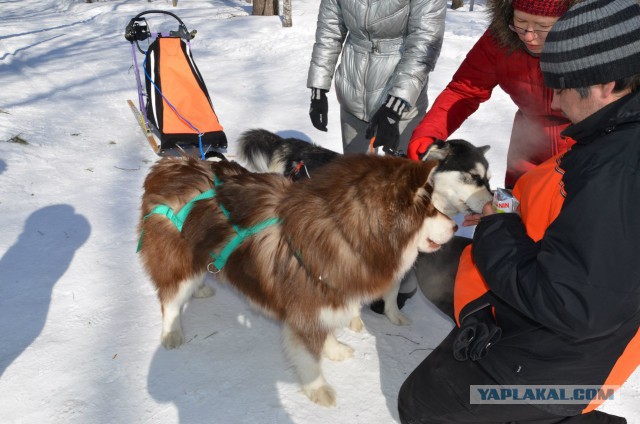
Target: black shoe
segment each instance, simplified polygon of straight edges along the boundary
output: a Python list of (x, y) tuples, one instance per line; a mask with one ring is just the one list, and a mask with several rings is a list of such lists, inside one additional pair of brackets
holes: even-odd
[(384, 309), (385, 303), (383, 299), (380, 299), (376, 300), (370, 304), (370, 309), (374, 312), (378, 314), (384, 314)]
[[(398, 309), (402, 309), (408, 299), (414, 296), (417, 291), (417, 287), (412, 290), (412, 291), (404, 293), (398, 293), (397, 300)], [(370, 304), (370, 309), (374, 312), (380, 314), (384, 314), (384, 309), (385, 303), (383, 299), (378, 299)]]
[(397, 300), (397, 304), (399, 309), (402, 309), (405, 304), (405, 302), (409, 299), (414, 296), (417, 291), (417, 287), (415, 287), (412, 291), (404, 293), (398, 293)]

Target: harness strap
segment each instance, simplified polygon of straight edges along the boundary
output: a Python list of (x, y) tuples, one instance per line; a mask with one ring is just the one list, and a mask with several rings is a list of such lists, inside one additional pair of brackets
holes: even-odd
[[(218, 255), (210, 251), (210, 254), (213, 259), (212, 265), (218, 270), (210, 272), (219, 272), (226, 264), (229, 257), (238, 246), (247, 238), (258, 233), (267, 227), (272, 225), (279, 224), (281, 219), (273, 217), (248, 228), (241, 228), (234, 224), (232, 224), (236, 234), (233, 238), (222, 250)], [(219, 201), (218, 204), (222, 212), (229, 221), (230, 219), (230, 213)], [(222, 184), (222, 182), (217, 175), (214, 175), (214, 186), (218, 186)]]
[[(214, 261), (210, 265), (214, 266), (217, 270), (211, 272), (219, 272), (225, 265), (229, 257), (235, 250), (245, 239), (258, 233), (269, 226), (279, 224), (282, 220), (274, 217), (261, 222), (248, 228), (241, 228), (234, 224), (232, 224), (236, 234), (226, 246), (222, 250), (219, 254), (209, 252)], [(216, 197), (215, 188), (202, 193), (183, 206), (177, 214), (168, 205), (158, 205), (149, 213), (143, 218), (143, 222), (152, 215), (156, 214), (166, 216), (175, 226), (181, 232), (185, 221), (197, 201)], [(230, 213), (221, 203), (217, 203), (227, 220), (230, 220)], [(144, 228), (141, 232), (136, 252), (141, 251)], [(223, 183), (214, 174), (214, 185), (218, 186)]]
[[(240, 228), (233, 224), (233, 226), (237, 234), (233, 238), (222, 250), (218, 255), (210, 251), (210, 254), (213, 259), (212, 265), (218, 270), (209, 272), (219, 272), (226, 264), (229, 257), (233, 252), (245, 239), (258, 233), (269, 226), (278, 224), (282, 222), (280, 218), (270, 218), (255, 225), (248, 228)], [(218, 205), (223, 209), (223, 213), (228, 214), (225, 210), (222, 205)]]
[[(167, 205), (157, 205), (151, 212), (144, 216), (143, 222), (152, 215), (156, 214), (166, 216), (175, 226), (181, 232), (185, 221), (197, 201), (198, 201), (215, 197), (215, 189), (211, 189), (202, 193), (183, 206), (178, 213), (174, 213), (173, 209)], [(142, 241), (144, 232), (144, 228), (141, 232), (136, 252), (140, 251), (142, 247)]]

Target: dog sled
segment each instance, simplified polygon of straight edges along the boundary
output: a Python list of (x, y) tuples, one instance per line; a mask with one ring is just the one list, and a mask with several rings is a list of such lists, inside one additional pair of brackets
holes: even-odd
[[(223, 152), (227, 147), (226, 136), (217, 116), (203, 79), (192, 57), (190, 42), (195, 36), (196, 30), (189, 31), (181, 19), (173, 13), (159, 10), (148, 10), (137, 15), (129, 21), (125, 31), (125, 38), (130, 42), (138, 94), (138, 107), (129, 98), (128, 103), (151, 148), (160, 156), (171, 156), (182, 155), (197, 156), (203, 159), (213, 156), (224, 158)], [(147, 20), (148, 15), (168, 15), (178, 22), (177, 30), (166, 32), (152, 32)], [(143, 54), (142, 67), (138, 62), (138, 54)]]

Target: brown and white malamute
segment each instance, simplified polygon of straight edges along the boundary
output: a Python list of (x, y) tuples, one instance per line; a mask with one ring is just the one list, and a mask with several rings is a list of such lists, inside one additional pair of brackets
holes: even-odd
[(213, 289), (202, 282), (207, 271), (214, 272), (219, 280), (230, 284), (245, 295), (250, 303), (282, 323), (284, 347), (300, 379), (304, 392), (312, 401), (325, 406), (335, 405), (335, 390), (325, 381), (321, 368), (321, 354), (336, 361), (352, 356), (354, 350), (336, 340), (333, 330), (350, 324), (354, 316), (358, 321), (361, 305), (380, 297), (402, 278), (414, 262), (419, 252), (432, 252), (451, 239), (456, 229), (455, 222), (435, 208), (432, 199), (441, 195), (433, 182), (438, 161), (416, 162), (389, 156), (362, 155), (338, 156), (316, 171), (314, 177), (294, 183), (282, 175), (270, 173), (251, 173), (235, 162), (208, 162), (190, 158), (163, 158), (152, 167), (144, 183), (139, 231), (141, 260), (158, 293), (163, 317), (161, 341), (166, 348), (177, 348), (184, 340), (180, 317), (182, 308), (191, 297), (205, 297), (213, 294)]
[[(452, 218), (459, 213), (480, 213), (484, 205), (492, 199), (489, 183), (490, 177), (487, 160), (484, 155), (489, 148), (488, 146), (476, 147), (467, 141), (458, 139), (445, 141), (438, 140), (430, 146), (422, 160), (440, 160), (431, 177), (435, 190), (432, 200), (437, 209)], [(325, 148), (296, 138), (285, 138), (264, 129), (252, 129), (243, 133), (238, 140), (237, 158), (253, 172), (272, 172), (279, 173), (297, 181), (314, 178), (319, 169), (342, 155)], [(385, 314), (395, 325), (410, 324), (410, 319), (400, 311), (399, 307), (411, 294), (398, 293), (400, 288), (399, 283), (390, 288), (381, 299), (373, 303), (372, 309)]]

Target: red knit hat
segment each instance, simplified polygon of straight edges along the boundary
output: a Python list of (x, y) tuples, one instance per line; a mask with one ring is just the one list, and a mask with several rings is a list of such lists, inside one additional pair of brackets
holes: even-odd
[(526, 13), (539, 16), (556, 17), (562, 16), (569, 8), (569, 1), (565, 0), (512, 0), (512, 6), (513, 8)]

